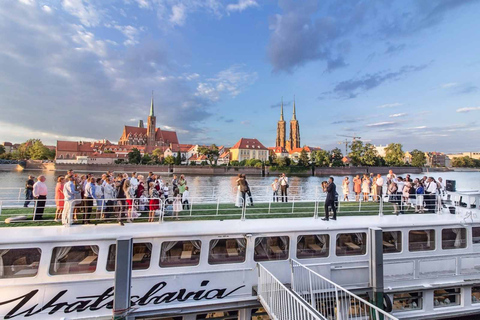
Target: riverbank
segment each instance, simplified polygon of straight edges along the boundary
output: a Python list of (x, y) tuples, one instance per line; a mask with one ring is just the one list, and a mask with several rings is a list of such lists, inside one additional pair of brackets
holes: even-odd
[(29, 160), (24, 168), (18, 165), (8, 164), (0, 164), (0, 171), (36, 170), (41, 171), (58, 171), (62, 172), (72, 169), (77, 172), (96, 173), (109, 171), (130, 173), (131, 172), (145, 173), (152, 172), (163, 175), (183, 174), (190, 175), (235, 176), (241, 173), (251, 176), (276, 176), (284, 172), (292, 176), (306, 177), (313, 176), (344, 175), (360, 175), (374, 173), (387, 174), (390, 169), (397, 174), (418, 174), (424, 172), (447, 172), (451, 171), (466, 172), (479, 172), (480, 169), (470, 168), (432, 168), (410, 167), (308, 167), (304, 168), (292, 166), (281, 169), (274, 167), (257, 168), (253, 167), (219, 166), (214, 167), (210, 166), (204, 166), (146, 165), (112, 164), (108, 165), (88, 164), (56, 164), (52, 162), (33, 161)]

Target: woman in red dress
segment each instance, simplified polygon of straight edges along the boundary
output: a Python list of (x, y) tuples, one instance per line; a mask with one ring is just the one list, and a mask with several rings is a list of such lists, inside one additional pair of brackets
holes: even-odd
[(57, 221), (61, 220), (63, 210), (64, 206), (64, 195), (63, 191), (64, 185), (64, 180), (65, 180), (63, 176), (61, 176), (57, 178), (57, 183), (55, 189), (55, 198), (56, 206), (55, 221)]
[(154, 182), (150, 182), (149, 187), (149, 199), (150, 197), (149, 204), (149, 218), (148, 222), (154, 222), (155, 215), (155, 211), (159, 209), (159, 198), (160, 196), (158, 191), (155, 187), (155, 183)]

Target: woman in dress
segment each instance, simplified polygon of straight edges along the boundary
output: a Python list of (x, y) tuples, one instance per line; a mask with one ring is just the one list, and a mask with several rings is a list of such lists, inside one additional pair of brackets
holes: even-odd
[(179, 220), (179, 212), (181, 212), (183, 208), (182, 203), (182, 196), (179, 194), (177, 194), (173, 203), (173, 211), (175, 215), (176, 220)]
[(370, 180), (368, 176), (366, 175), (365, 174), (363, 178), (362, 185), (363, 199), (366, 203), (368, 201), (370, 192)]
[(424, 187), (421, 181), (417, 178), (414, 183), (415, 183), (416, 203), (415, 209), (415, 213), (423, 213), (424, 211)]
[(149, 187), (149, 199), (150, 197), (149, 204), (149, 217), (148, 222), (154, 222), (155, 214), (156, 210), (159, 210), (159, 201), (160, 196), (159, 192), (155, 187), (155, 182), (150, 182)]
[(370, 192), (373, 201), (376, 201), (378, 199), (377, 196), (377, 186), (376, 181), (377, 183), (377, 178), (375, 175), (372, 180), (371, 187), (371, 194)]
[(178, 191), (180, 195), (184, 195), (183, 194), (187, 185), (187, 181), (185, 179), (184, 175), (181, 175), (179, 180), (178, 181)]
[(361, 188), (362, 181), (359, 176), (360, 175), (356, 175), (356, 176), (353, 180), (354, 186), (354, 190), (356, 202), (360, 200)]
[(57, 178), (57, 183), (55, 189), (55, 198), (56, 206), (55, 221), (57, 221), (61, 220), (64, 206), (64, 192), (63, 194), (64, 182), (65, 180), (63, 176), (61, 176)]
[(349, 195), (349, 184), (350, 182), (348, 177), (345, 177), (342, 183), (342, 189), (344, 197), (343, 200), (345, 201), (349, 201), (348, 197)]
[(238, 174), (238, 178), (236, 180), (237, 190), (236, 197), (235, 206), (239, 208), (242, 207), (242, 198), (240, 188), (241, 188), (240, 183), (241, 178), (242, 180), (242, 175), (240, 174)]
[(128, 179), (125, 179), (123, 187), (123, 192), (124, 190), (127, 206), (127, 222), (132, 222), (132, 218), (133, 202), (135, 192)]

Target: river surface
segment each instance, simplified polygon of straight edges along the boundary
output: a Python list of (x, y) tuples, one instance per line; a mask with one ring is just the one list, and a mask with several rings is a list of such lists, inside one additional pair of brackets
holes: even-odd
[[(186, 176), (187, 181), (190, 191), (192, 197), (210, 197), (214, 196), (219, 198), (223, 201), (234, 201), (234, 196), (236, 192), (236, 177), (232, 176)], [(46, 176), (49, 193), (49, 198), (53, 198), (56, 181), (56, 177), (66, 172), (58, 171), (30, 171), (26, 170), (21, 172), (0, 172), (0, 199), (12, 199), (23, 198), (23, 189), (29, 174), (35, 176), (42, 174)], [(463, 190), (470, 189), (480, 190), (480, 172), (436, 172), (432, 173), (412, 174), (411, 178), (420, 177), (427, 175), (436, 178), (441, 177), (445, 180), (456, 180), (457, 190)], [(313, 199), (320, 190), (320, 186), (321, 182), (327, 180), (328, 176), (322, 177), (295, 177), (293, 176), (289, 178), (289, 194), (294, 195), (299, 194), (305, 199)], [(275, 178), (271, 176), (267, 177), (251, 176), (247, 176), (252, 192), (254, 199), (266, 198), (270, 198), (271, 192), (269, 187)], [(333, 176), (337, 187), (337, 192), (342, 195), (341, 184), (344, 176)], [(171, 176), (162, 176), (162, 180), (170, 182), (172, 178)], [(354, 177), (350, 176), (350, 182)], [(351, 181), (350, 190), (353, 185)]]

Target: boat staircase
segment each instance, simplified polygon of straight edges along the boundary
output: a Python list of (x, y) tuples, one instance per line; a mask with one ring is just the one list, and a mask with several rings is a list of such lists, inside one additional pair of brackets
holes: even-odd
[(293, 259), (290, 259), (291, 271), (291, 284), (284, 284), (270, 271), (262, 263), (258, 263), (258, 284), (257, 293), (258, 299), (273, 320), (378, 320), (397, 320), (397, 318), (319, 274), (306, 266)]

